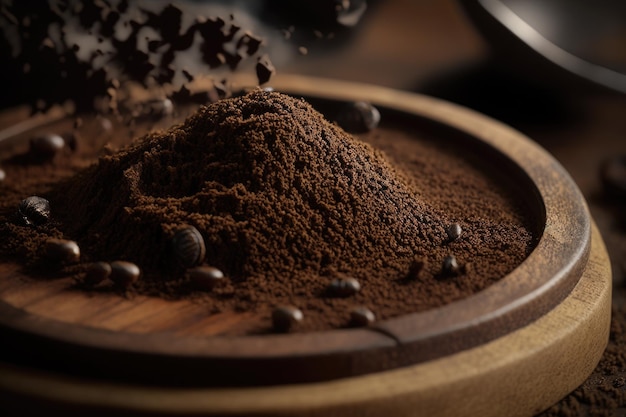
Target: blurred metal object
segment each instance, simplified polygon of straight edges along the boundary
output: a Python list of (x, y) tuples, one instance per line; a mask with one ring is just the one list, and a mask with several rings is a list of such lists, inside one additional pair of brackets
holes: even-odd
[(498, 54), (506, 54), (509, 58), (517, 54), (516, 60), (519, 66), (522, 58), (526, 60), (525, 66), (530, 67), (538, 63), (531, 55), (577, 76), (615, 91), (626, 93), (626, 0), (601, 0), (592, 2), (587, 0), (459, 0), (468, 15), (490, 44), (494, 46)]

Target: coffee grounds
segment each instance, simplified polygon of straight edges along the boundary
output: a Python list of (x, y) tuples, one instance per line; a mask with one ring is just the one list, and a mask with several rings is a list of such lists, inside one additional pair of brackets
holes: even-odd
[(583, 384), (558, 403), (539, 415), (538, 417), (608, 417), (622, 415), (626, 407), (626, 305), (614, 305), (612, 311), (611, 331), (608, 345), (598, 365), (592, 374), (587, 378)]
[[(507, 274), (526, 257), (535, 243), (520, 205), (502, 185), (498, 185), (468, 160), (465, 151), (451, 152), (439, 143), (414, 144), (415, 139), (402, 139), (400, 129), (391, 133), (399, 137), (396, 142), (374, 131), (362, 137), (375, 146), (357, 140), (326, 120), (307, 103), (278, 93), (256, 90), (242, 97), (222, 100), (202, 108), (183, 123), (165, 131), (154, 132), (111, 155), (102, 156), (96, 164), (63, 182), (43, 184), (40, 190), (51, 202), (52, 221), (39, 228), (26, 227), (13, 222), (0, 225), (0, 233), (9, 238), (0, 244), (0, 254), (37, 265), (40, 249), (47, 236), (77, 240), (84, 262), (124, 260), (136, 262), (145, 272), (133, 291), (169, 297), (202, 297), (212, 311), (254, 311), (268, 316), (274, 306), (288, 304), (301, 308), (305, 317), (298, 329), (317, 330), (344, 326), (354, 306), (368, 306), (379, 320), (440, 306), (479, 291)], [(183, 270), (174, 262), (169, 244), (174, 233), (186, 224), (196, 226), (206, 242), (206, 263), (223, 270), (228, 283), (209, 292), (191, 291)], [(349, 297), (335, 297), (326, 290), (333, 280), (344, 277), (357, 278), (362, 289)], [(453, 254), (460, 265), (460, 275), (453, 277), (442, 274), (442, 263)], [(450, 243), (447, 230), (455, 222), (463, 228), (460, 238)], [(2, 207), (2, 217), (12, 219), (18, 199)]]

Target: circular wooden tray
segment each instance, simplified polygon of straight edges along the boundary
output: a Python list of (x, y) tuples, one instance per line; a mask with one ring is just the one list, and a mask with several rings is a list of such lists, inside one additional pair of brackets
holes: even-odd
[[(69, 290), (63, 280), (45, 281), (24, 280), (16, 265), (0, 265), (0, 330), (3, 335), (2, 358), (7, 364), (0, 376), (0, 386), (13, 395), (72, 402), (80, 405), (149, 410), (161, 406), (174, 413), (238, 414), (287, 412), (290, 406), (294, 414), (359, 409), (365, 406), (374, 414), (396, 410), (390, 401), (394, 398), (417, 409), (438, 399), (440, 409), (461, 385), (483, 402), (494, 395), (520, 388), (520, 397), (534, 407), (547, 406), (581, 382), (597, 363), (607, 339), (610, 310), (610, 271), (600, 236), (591, 237), (591, 221), (582, 195), (563, 168), (541, 148), (512, 129), (466, 109), (428, 97), (371, 86), (285, 75), (272, 82), (277, 90), (309, 97), (342, 100), (367, 100), (382, 108), (415, 116), (416, 126), (433, 126), (455, 136), (464, 145), (482, 150), (487, 160), (510, 175), (529, 201), (541, 226), (541, 237), (533, 253), (513, 272), (485, 290), (467, 298), (436, 309), (384, 321), (364, 329), (343, 329), (311, 333), (236, 337), (216, 336), (229, 326), (240, 326), (246, 315), (207, 318), (194, 303), (142, 297), (128, 300), (113, 295), (91, 296)], [(319, 390), (320, 398), (297, 405), (295, 401), (309, 390)], [(567, 376), (550, 379), (566, 363), (577, 368)], [(530, 385), (549, 380), (553, 387), (549, 394)], [(569, 356), (548, 361), (545, 353), (561, 350)], [(521, 373), (513, 385), (504, 378), (506, 370)], [(494, 380), (480, 380), (490, 389), (480, 390), (474, 385), (481, 374)], [(55, 389), (49, 378), (69, 384), (66, 391)], [(160, 385), (149, 389), (124, 385), (128, 383)], [(113, 393), (135, 392), (127, 401)], [(197, 395), (207, 400), (188, 402), (188, 395)], [(105, 386), (106, 396), (92, 394)], [(33, 374), (23, 369), (34, 367), (41, 370)], [(174, 391), (163, 386), (188, 386)], [(529, 392), (539, 395), (536, 401), (527, 396)], [(577, 312), (572, 303), (586, 308)], [(546, 326), (557, 326), (545, 335)], [(564, 344), (576, 341), (576, 349)], [(378, 385), (381, 393), (370, 392)]]

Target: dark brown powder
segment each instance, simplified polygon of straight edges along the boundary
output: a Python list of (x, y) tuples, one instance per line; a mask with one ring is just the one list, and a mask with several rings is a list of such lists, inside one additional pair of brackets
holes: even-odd
[[(37, 229), (8, 222), (0, 227), (7, 239), (0, 247), (2, 255), (21, 253), (24, 259), (37, 260), (42, 241), (48, 236), (71, 238), (80, 243), (83, 262), (125, 260), (136, 262), (145, 272), (134, 290), (165, 296), (196, 296), (171, 254), (170, 239), (183, 225), (194, 225), (206, 242), (206, 263), (223, 271), (229, 283), (202, 294), (210, 310), (254, 311), (268, 316), (275, 305), (290, 304), (302, 309), (305, 318), (299, 328), (306, 331), (346, 326), (350, 311), (359, 304), (371, 308), (378, 320), (436, 307), (479, 291), (507, 274), (527, 256), (534, 242), (520, 205), (504, 187), (488, 177), (469, 160), (440, 144), (417, 141), (399, 129), (361, 135), (364, 143), (327, 121), (306, 102), (277, 93), (257, 90), (242, 97), (223, 100), (202, 108), (180, 125), (148, 135), (118, 152), (100, 157), (98, 163), (66, 181), (39, 187), (51, 203), (53, 221)], [(327, 291), (332, 280), (345, 276), (358, 279), (361, 289), (354, 295), (338, 298)], [(453, 254), (461, 267), (457, 277), (442, 274), (443, 259)], [(463, 231), (457, 240), (449, 242), (448, 227), (457, 222)], [(1, 216), (10, 219), (15, 206), (5, 204)]]

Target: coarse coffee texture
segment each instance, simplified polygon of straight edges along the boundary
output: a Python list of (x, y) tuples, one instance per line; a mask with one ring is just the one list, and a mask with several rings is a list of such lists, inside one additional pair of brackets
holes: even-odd
[[(184, 122), (169, 129), (151, 133), (116, 152), (101, 156), (95, 164), (67, 179), (40, 189), (51, 204), (52, 220), (40, 228), (27, 227), (10, 221), (2, 226), (9, 239), (1, 245), (2, 256), (20, 254), (23, 259), (36, 264), (43, 239), (49, 236), (72, 238), (80, 244), (83, 262), (125, 260), (137, 263), (144, 273), (132, 291), (170, 297), (195, 297), (207, 303), (210, 311), (251, 311), (267, 316), (276, 305), (291, 304), (301, 308), (305, 317), (299, 330), (319, 330), (346, 326), (350, 309), (360, 304), (371, 308), (379, 320), (437, 307), (480, 291), (507, 274), (527, 257), (536, 240), (528, 224), (528, 214), (514, 193), (480, 170), (479, 164), (465, 158), (462, 150), (451, 152), (438, 143), (419, 143), (398, 131), (375, 131), (356, 139), (325, 119), (305, 101), (274, 92), (256, 90), (241, 97), (222, 100), (201, 108)], [(223, 270), (228, 283), (210, 291), (194, 291), (172, 254), (171, 237), (184, 225), (197, 227), (206, 244), (205, 263)], [(358, 279), (361, 289), (355, 295), (339, 297), (327, 290), (332, 279), (348, 276)], [(441, 272), (445, 257), (454, 255), (461, 268), (453, 275)], [(451, 242), (446, 229), (457, 222), (463, 230), (459, 238)], [(10, 218), (19, 199), (3, 207), (3, 217)]]

